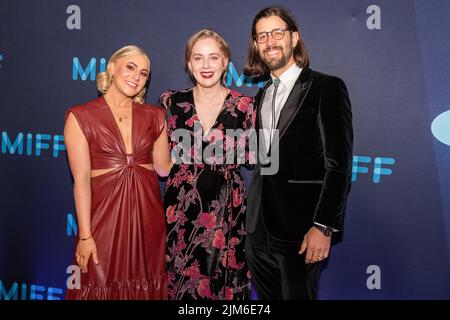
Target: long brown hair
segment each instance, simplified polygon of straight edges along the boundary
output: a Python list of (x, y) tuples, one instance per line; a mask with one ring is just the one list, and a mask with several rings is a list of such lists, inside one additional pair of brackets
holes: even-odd
[(254, 44), (256, 37), (256, 25), (259, 20), (263, 18), (267, 18), (272, 16), (276, 16), (282, 19), (286, 23), (287, 27), (290, 32), (298, 32), (299, 38), (298, 42), (293, 51), (294, 61), (300, 67), (309, 67), (309, 59), (308, 54), (298, 27), (291, 13), (285, 8), (277, 6), (271, 6), (260, 11), (255, 17), (252, 24), (252, 28), (248, 48), (248, 54), (246, 64), (243, 69), (244, 75), (256, 78), (261, 78), (267, 76), (270, 72), (270, 71), (259, 55), (258, 49)]

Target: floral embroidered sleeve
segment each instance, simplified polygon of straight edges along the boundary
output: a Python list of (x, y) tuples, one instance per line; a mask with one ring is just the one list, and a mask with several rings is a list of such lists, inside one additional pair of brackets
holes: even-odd
[(256, 163), (257, 147), (257, 141), (256, 136), (255, 125), (256, 111), (254, 107), (254, 99), (250, 97), (246, 96), (239, 97), (237, 108), (238, 110), (244, 113), (242, 126), (245, 132), (244, 136), (241, 136), (238, 143), (241, 147), (245, 147), (245, 161), (244, 166), (251, 170)]
[[(171, 141), (170, 137), (172, 136), (172, 132), (176, 129), (176, 120), (177, 116), (173, 114), (172, 105), (172, 96), (175, 92), (176, 91), (169, 90), (165, 90), (160, 96), (158, 103), (160, 105), (166, 110), (165, 113), (167, 124), (167, 134), (169, 137), (169, 145), (171, 145)], [(171, 149), (174, 147), (172, 146), (169, 148)]]

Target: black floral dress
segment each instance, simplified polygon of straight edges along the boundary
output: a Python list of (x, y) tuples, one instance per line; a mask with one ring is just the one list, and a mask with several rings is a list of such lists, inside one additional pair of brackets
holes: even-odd
[[(172, 155), (176, 154), (181, 156), (170, 172), (166, 185), (164, 203), (167, 225), (167, 271), (169, 283), (168, 293), (169, 299), (248, 299), (250, 290), (250, 274), (246, 265), (244, 252), (245, 232), (244, 228), (246, 204), (246, 194), (245, 183), (240, 171), (240, 166), (254, 163), (255, 155), (248, 147), (249, 138), (241, 132), (249, 133), (254, 126), (255, 112), (253, 106), (253, 99), (236, 91), (230, 91), (213, 127), (205, 134), (196, 113), (192, 88), (184, 91), (165, 91), (160, 98), (161, 104), (166, 108), (166, 112)], [(184, 138), (178, 139), (181, 134)]]

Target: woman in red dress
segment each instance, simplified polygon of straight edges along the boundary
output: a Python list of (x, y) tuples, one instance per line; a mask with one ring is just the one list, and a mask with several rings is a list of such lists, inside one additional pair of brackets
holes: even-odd
[(126, 46), (113, 54), (108, 63), (107, 71), (98, 75), (97, 82), (101, 97), (81, 105), (67, 109), (64, 135), (70, 167), (74, 180), (74, 194), (78, 223), (78, 232), (74, 262), (81, 267), (81, 278), (75, 289), (68, 288), (65, 299), (165, 299), (167, 295), (165, 265), (165, 242), (166, 230), (159, 184), (157, 175), (167, 176), (172, 164), (170, 158), (163, 109), (143, 103), (150, 71), (150, 60), (143, 50), (134, 46)]

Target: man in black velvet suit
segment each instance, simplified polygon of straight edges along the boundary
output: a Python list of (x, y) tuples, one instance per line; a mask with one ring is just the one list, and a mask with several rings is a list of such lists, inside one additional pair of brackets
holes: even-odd
[(246, 229), (248, 233), (246, 243), (246, 256), (259, 299), (316, 299), (321, 262), (329, 256), (332, 235), (342, 231), (345, 205), (351, 182), (353, 135), (351, 105), (346, 87), (342, 79), (311, 70), (307, 54), (300, 32), (290, 12), (281, 7), (269, 7), (258, 13), (253, 22), (247, 62), (244, 71), (247, 76), (256, 77), (270, 76), (270, 80), (256, 96), (257, 119), (256, 130), (263, 129), (264, 134), (260, 135), (259, 147), (263, 147), (266, 158), (276, 162), (274, 155), (278, 154), (278, 171), (274, 174), (264, 174), (264, 169), (271, 164), (259, 162), (254, 170), (252, 182), (248, 192)]

